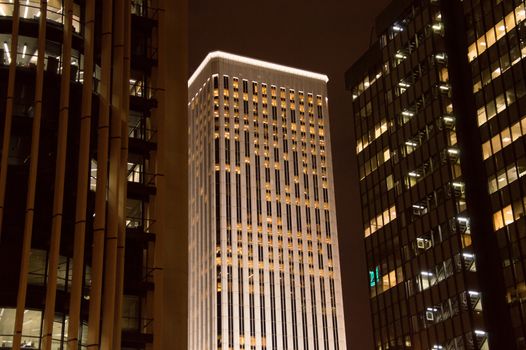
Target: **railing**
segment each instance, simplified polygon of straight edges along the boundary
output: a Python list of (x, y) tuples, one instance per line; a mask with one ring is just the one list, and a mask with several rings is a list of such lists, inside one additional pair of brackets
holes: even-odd
[(150, 267), (144, 267), (143, 270), (143, 282), (148, 283), (153, 283), (154, 281), (154, 273), (158, 270), (160, 270), (160, 268)]
[(129, 133), (128, 135), (130, 138), (143, 140), (146, 141), (152, 141), (155, 137), (157, 133), (156, 129), (151, 129), (146, 126), (146, 121), (145, 119), (141, 119), (134, 125), (128, 125)]
[(152, 19), (157, 20), (160, 12), (161, 12), (161, 9), (152, 7), (150, 5), (150, 1), (146, 0), (132, 0), (131, 5), (131, 14)]
[(122, 327), (123, 331), (135, 331), (144, 334), (152, 333), (150, 329), (153, 322), (153, 318), (130, 317), (122, 316)]
[(129, 92), (131, 96), (142, 97), (142, 98), (151, 99), (155, 98), (157, 92), (161, 90), (161, 89), (152, 87), (148, 84), (145, 82), (141, 80), (136, 80), (130, 79), (129, 84)]
[(126, 219), (126, 228), (141, 228), (144, 232), (149, 233), (152, 226), (152, 225), (156, 223), (156, 220), (152, 219), (147, 219), (140, 217), (135, 217), (127, 216)]
[(155, 184), (155, 180), (158, 174), (147, 173), (140, 170), (133, 169), (129, 171), (128, 172), (128, 182), (137, 183), (139, 183), (148, 186), (154, 186)]

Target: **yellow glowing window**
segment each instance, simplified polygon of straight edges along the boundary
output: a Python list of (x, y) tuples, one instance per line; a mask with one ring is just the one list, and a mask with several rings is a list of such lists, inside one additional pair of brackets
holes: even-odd
[(396, 206), (392, 206), (392, 207), (386, 210), (382, 213), (371, 220), (369, 224), (365, 229), (365, 237), (367, 237), (392, 221), (396, 219)]
[(496, 231), (506, 226), (511, 224), (517, 220), (524, 215), (524, 205), (526, 205), (526, 196), (523, 199), (515, 202), (509, 205), (494, 213), (493, 218), (493, 223), (495, 232)]
[(521, 119), (521, 121), (516, 123), (509, 128), (505, 128), (502, 132), (494, 136), (483, 144), (482, 147), (483, 156), (484, 160), (495, 154), (501, 150), (511, 144), (517, 140), (522, 136), (526, 134), (526, 116)]
[(518, 179), (526, 175), (526, 159), (523, 158), (517, 161), (517, 165), (512, 165), (500, 171), (494, 176), (493, 176), (488, 180), (489, 192), (491, 194), (503, 188), (512, 183)]
[[(524, 8), (524, 4), (520, 4), (493, 27), (488, 30), (485, 34), (480, 37), (472, 44), (468, 48), (468, 58), (470, 62), (476, 58), (486, 50), (493, 45), (508, 32), (515, 28), (517, 24), (521, 22), (526, 18), (526, 14)], [(517, 23), (515, 20), (516, 17)]]
[(384, 119), (374, 126), (374, 134), (370, 134), (370, 133), (363, 135), (357, 142), (357, 154), (358, 154), (366, 148), (371, 143), (385, 133), (388, 129), (388, 125), (386, 120)]

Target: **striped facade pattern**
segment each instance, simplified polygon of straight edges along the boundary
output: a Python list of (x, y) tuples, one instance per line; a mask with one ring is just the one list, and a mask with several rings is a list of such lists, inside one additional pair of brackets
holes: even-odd
[[(0, 348), (5, 349), (162, 349), (178, 338), (176, 349), (186, 348), (186, 290), (173, 294), (173, 285), (186, 285), (186, 249), (172, 255), (166, 253), (167, 247), (186, 246), (186, 216), (166, 215), (169, 210), (186, 212), (186, 166), (174, 166), (186, 152), (186, 61), (184, 47), (187, 33), (170, 23), (177, 18), (181, 24), (186, 20), (185, 1), (93, 0), (0, 0), (0, 39), (4, 42), (0, 51), (0, 124), (2, 137), (0, 167), (0, 317)], [(180, 93), (167, 102), (165, 94)], [(175, 324), (181, 325), (180, 333), (172, 331)], [(178, 186), (184, 184), (169, 196), (164, 194)], [(174, 47), (168, 47), (167, 32)], [(171, 267), (181, 266), (182, 274)], [(179, 197), (180, 203), (174, 204), (173, 197)], [(167, 141), (176, 134), (178, 141)], [(169, 58), (172, 65), (166, 74)]]
[(223, 53), (212, 53), (214, 57), (191, 78), (189, 97), (190, 238), (189, 343), (192, 349), (346, 349), (332, 172), (326, 87), (324, 79), (292, 73), (283, 67), (269, 68), (270, 64)]

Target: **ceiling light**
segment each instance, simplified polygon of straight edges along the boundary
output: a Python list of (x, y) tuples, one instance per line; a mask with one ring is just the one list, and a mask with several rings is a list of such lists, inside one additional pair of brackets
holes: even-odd
[(11, 64), (11, 57), (9, 52), (9, 48), (6, 41), (5, 43), (4, 41), (4, 46), (5, 54), (6, 54), (8, 59), (8, 63)]

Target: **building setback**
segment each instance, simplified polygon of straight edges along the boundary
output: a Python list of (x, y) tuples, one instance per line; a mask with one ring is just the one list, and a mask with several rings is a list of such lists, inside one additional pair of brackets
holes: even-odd
[(460, 1), (432, 0), (405, 1), (395, 0), (376, 20), (376, 41), (346, 74), (346, 86), (351, 91), (358, 160), (364, 239), (369, 273), (370, 299), (376, 349), (526, 349), (524, 300), (525, 296), (526, 176), (526, 90), (524, 57), (526, 57), (525, 5), (523, 1), (501, 0)]
[(187, 94), (186, 1), (98, 0), (15, 0), (0, 2), (0, 125), (1, 129), (0, 196), (0, 348), (5, 349), (187, 349), (187, 324), (187, 129), (186, 108)]
[(190, 149), (189, 158), (190, 175), (189, 340), (191, 349), (346, 349), (342, 301), (330, 144), (326, 86), (326, 76), (221, 52), (212, 52), (189, 80), (189, 101), (188, 105)]

